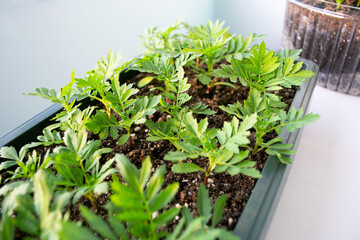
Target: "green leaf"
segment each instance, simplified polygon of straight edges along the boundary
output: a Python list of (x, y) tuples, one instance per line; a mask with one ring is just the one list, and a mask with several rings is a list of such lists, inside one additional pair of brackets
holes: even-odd
[(254, 178), (261, 178), (261, 174), (257, 169), (251, 168), (242, 168), (238, 170), (240, 171), (239, 172), (247, 176)]
[(83, 239), (90, 240), (100, 240), (100, 238), (99, 238), (92, 233), (91, 231), (84, 227), (78, 225), (71, 222), (64, 222), (63, 221), (60, 235), (62, 239), (85, 240)]
[(164, 225), (175, 218), (175, 216), (177, 216), (179, 214), (180, 210), (179, 208), (172, 208), (170, 209), (165, 211), (158, 216), (154, 221), (154, 222), (158, 228)]
[(202, 182), (201, 184), (198, 193), (197, 201), (197, 205), (198, 211), (200, 216), (203, 217), (203, 225), (206, 225), (209, 220), (210, 220), (211, 216), (211, 211), (212, 209), (211, 204), (211, 200), (209, 197), (209, 191)]
[(125, 134), (123, 135), (119, 138), (118, 143), (119, 145), (123, 145), (127, 142), (130, 137), (130, 134)]
[(17, 162), (15, 161), (5, 161), (1, 163), (0, 166), (0, 171), (8, 168), (17, 164)]
[(151, 157), (148, 157), (143, 161), (142, 166), (140, 170), (140, 187), (143, 189), (148, 181), (149, 177), (151, 173), (152, 164), (150, 158)]
[(149, 206), (151, 211), (154, 212), (163, 208), (167, 206), (167, 205), (174, 197), (177, 192), (179, 187), (179, 183), (176, 182), (167, 186), (165, 190), (161, 191), (158, 195), (154, 196), (149, 202)]
[(195, 157), (191, 154), (185, 152), (181, 152), (177, 151), (175, 152), (169, 152), (164, 156), (164, 160), (172, 161), (174, 162), (181, 161), (185, 159), (190, 157), (193, 158)]
[(17, 161), (22, 161), (18, 155), (18, 154), (15, 148), (13, 147), (9, 147), (5, 146), (0, 149), (0, 155), (1, 157)]
[(165, 170), (165, 166), (160, 166), (162, 167), (158, 168), (154, 174), (150, 179), (149, 184), (146, 190), (145, 189), (145, 194), (149, 200), (150, 199), (153, 198), (158, 192), (160, 190), (164, 180)]
[(83, 206), (80, 206), (80, 210), (81, 214), (85, 219), (92, 229), (101, 235), (104, 239), (115, 240), (117, 239), (112, 231), (107, 224), (102, 218), (95, 214), (87, 208)]
[(115, 216), (111, 216), (111, 214), (108, 218), (108, 221), (110, 225), (117, 235), (118, 237), (119, 235), (120, 239), (126, 240), (130, 240), (129, 239), (126, 232), (124, 225), (119, 221), (118, 220)]
[(117, 154), (115, 155), (115, 159), (121, 175), (124, 180), (128, 183), (130, 187), (137, 191), (140, 191), (139, 178), (140, 172), (135, 166), (131, 164), (127, 157), (125, 155)]
[(205, 172), (205, 170), (197, 165), (193, 163), (177, 163), (179, 164), (174, 164), (172, 167), (172, 171), (176, 173), (189, 173), (194, 172), (201, 171)]
[(199, 81), (204, 85), (206, 85), (210, 83), (211, 82), (211, 78), (204, 74), (199, 74), (198, 77), (199, 77)]
[(45, 171), (40, 169), (35, 175), (33, 185), (34, 183), (34, 202), (35, 210), (37, 214), (40, 218), (40, 221), (45, 221), (46, 218), (49, 212), (50, 202), (52, 198), (53, 193), (53, 189), (52, 189), (54, 186), (51, 181), (53, 179), (49, 177), (49, 176)]
[(226, 204), (227, 196), (226, 194), (225, 194), (216, 199), (214, 206), (214, 210), (212, 218), (212, 222), (211, 226), (214, 227), (219, 223), (222, 218), (222, 216), (224, 212), (224, 208)]
[(146, 77), (142, 79), (138, 82), (138, 87), (141, 88), (145, 86), (151, 82), (155, 77), (151, 76), (147, 76), (149, 77)]
[(131, 222), (140, 222), (150, 220), (148, 214), (142, 211), (132, 210), (127, 210), (129, 211), (124, 211), (117, 214), (116, 216), (120, 221)]

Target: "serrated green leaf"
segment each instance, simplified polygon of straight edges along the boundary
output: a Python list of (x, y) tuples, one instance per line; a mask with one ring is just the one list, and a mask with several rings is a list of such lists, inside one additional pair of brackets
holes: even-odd
[(129, 240), (129, 236), (128, 238), (124, 225), (119, 221), (118, 220), (115, 216), (111, 216), (111, 214), (108, 218), (108, 221), (110, 225), (114, 231), (120, 238), (120, 239), (125, 240)]

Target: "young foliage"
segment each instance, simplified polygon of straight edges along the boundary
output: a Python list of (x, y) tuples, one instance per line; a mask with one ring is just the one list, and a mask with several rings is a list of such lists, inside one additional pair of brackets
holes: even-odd
[(264, 137), (269, 133), (275, 130), (278, 135), (282, 132), (282, 128), (285, 127), (289, 132), (293, 132), (293, 131), (319, 119), (319, 115), (311, 113), (304, 115), (302, 108), (297, 111), (293, 108), (287, 113), (283, 110), (278, 108), (280, 102), (264, 98), (258, 90), (252, 89), (247, 100), (246, 99), (242, 105), (239, 101), (235, 104), (231, 104), (226, 107), (222, 105), (220, 108), (230, 114), (234, 115), (240, 119), (243, 119), (256, 113), (257, 117), (256, 123), (253, 126), (255, 130), (256, 142), (254, 147), (247, 146), (248, 149), (252, 151), (252, 154), (256, 154), (259, 151), (265, 148), (267, 153), (270, 155), (276, 155), (281, 162), (289, 164), (291, 163), (291, 159), (286, 155), (290, 155), (294, 153), (291, 149), (293, 144), (281, 144), (282, 138), (278, 137), (267, 142), (265, 142)]
[(181, 43), (182, 35), (176, 32), (177, 29), (178, 31), (183, 23), (183, 18), (179, 17), (169, 28), (161, 29), (161, 30), (156, 27), (151, 26), (146, 30), (144, 35), (140, 36), (141, 46), (145, 47), (145, 51), (143, 51), (144, 56), (152, 57), (164, 54), (170, 54), (174, 57), (178, 55), (181, 47), (179, 46)]
[[(190, 44), (189, 48), (186, 48), (182, 51), (189, 53), (193, 53), (200, 54), (197, 60), (196, 65), (192, 67), (197, 73), (200, 83), (208, 85), (209, 90), (213, 85), (226, 85), (237, 89), (234, 84), (226, 82), (214, 82), (212, 79), (215, 64), (220, 62), (223, 58), (229, 61), (233, 58), (242, 60), (243, 57), (248, 55), (248, 50), (255, 39), (263, 37), (255, 34), (249, 35), (246, 40), (240, 35), (236, 37), (231, 35), (227, 32), (229, 28), (223, 28), (224, 22), (219, 22), (218, 20), (214, 23), (210, 21), (205, 25), (189, 27), (189, 34)], [(206, 69), (200, 67), (200, 60), (205, 63)]]
[(63, 143), (62, 136), (61, 138), (60, 131), (59, 133), (56, 129), (61, 125), (59, 124), (53, 124), (43, 129), (43, 135), (38, 136), (37, 138), (38, 142), (33, 142), (29, 144), (25, 145), (29, 148), (32, 148), (40, 146), (50, 146), (55, 144), (59, 144)]
[(107, 94), (111, 87), (110, 85), (116, 80), (118, 80), (118, 75), (131, 64), (132, 61), (127, 62), (125, 61), (120, 64), (121, 57), (119, 53), (115, 56), (111, 50), (110, 50), (106, 58), (101, 58), (94, 70), (89, 71), (84, 78), (77, 78), (75, 79), (77, 87), (82, 89), (82, 95), (95, 99), (101, 102), (105, 106), (107, 115), (108, 115), (110, 119), (111, 113), (111, 108), (109, 105), (112, 103), (107, 100)]
[[(141, 239), (160, 239), (169, 233), (160, 231), (160, 228), (173, 219), (179, 214), (180, 209), (176, 208), (165, 209), (174, 197), (178, 189), (178, 183), (169, 184), (163, 191), (161, 188), (164, 181), (165, 167), (163, 166), (157, 169), (154, 174), (150, 178), (152, 165), (149, 157), (144, 160), (140, 170), (134, 165), (123, 155), (116, 155), (116, 160), (121, 176), (125, 183), (121, 183), (116, 177), (112, 184), (113, 193), (110, 197), (111, 203), (109, 207), (108, 223), (83, 206), (81, 212), (86, 221), (94, 232), (103, 239)], [(67, 231), (66, 235), (71, 236), (71, 232)], [(87, 231), (84, 227), (81, 231)]]
[(176, 81), (178, 72), (190, 61), (191, 61), (198, 56), (195, 54), (184, 54), (182, 53), (174, 59), (174, 57), (170, 55), (166, 55), (156, 56), (151, 58), (145, 57), (138, 59), (134, 66), (131, 66), (130, 69), (142, 72), (151, 73), (156, 76), (152, 76), (146, 77), (139, 81), (138, 86), (140, 88), (150, 83), (155, 78), (165, 83), (165, 89), (161, 87), (155, 88), (158, 89), (165, 93), (169, 92), (167, 84), (172, 83), (170, 82)]
[[(3, 230), (1, 234), (7, 234), (4, 239), (15, 239), (14, 232), (21, 232), (28, 237), (25, 239), (39, 239), (52, 240), (61, 239), (59, 234), (62, 229), (62, 223), (69, 220), (69, 215), (67, 214), (63, 215), (64, 208), (68, 204), (72, 194), (68, 192), (54, 192), (56, 186), (54, 177), (48, 173), (40, 169), (35, 175), (33, 179), (33, 183), (27, 182), (18, 182), (17, 186), (8, 194), (5, 197), (2, 204), (3, 210), (0, 226), (2, 226)], [(33, 192), (33, 197), (31, 196)]]
[(74, 194), (73, 201), (74, 204), (83, 195), (90, 199), (96, 210), (95, 195), (105, 193), (108, 191), (108, 184), (103, 180), (108, 176), (116, 172), (111, 166), (115, 159), (109, 160), (104, 164), (100, 166), (100, 159), (103, 154), (111, 152), (111, 148), (105, 148), (99, 149), (100, 141), (98, 140), (87, 141), (87, 133), (85, 129), (83, 129), (77, 133), (70, 129), (65, 132), (64, 141), (65, 146), (60, 146), (55, 149), (53, 154), (49, 155), (54, 162), (54, 167), (58, 175), (57, 184), (71, 190)]
[[(119, 130), (126, 129), (127, 133), (120, 138), (118, 142), (120, 144), (125, 144), (129, 138), (130, 146), (132, 143), (130, 136), (130, 129), (133, 124), (137, 124), (145, 122), (145, 116), (153, 114), (159, 101), (159, 96), (142, 97), (132, 98), (139, 90), (132, 88), (132, 84), (124, 84), (120, 85), (119, 80), (115, 77), (110, 85), (110, 87), (104, 94), (101, 101), (106, 104), (106, 111), (102, 110), (97, 111), (96, 115), (91, 118), (86, 124), (87, 129), (99, 135), (101, 139), (107, 138), (109, 134), (116, 140), (119, 136)], [(111, 113), (111, 109), (119, 116), (119, 120)]]
[(181, 140), (178, 134), (184, 127), (184, 123), (183, 123), (186, 113), (190, 112), (200, 114), (210, 115), (215, 113), (215, 111), (208, 109), (208, 105), (202, 105), (201, 101), (190, 109), (188, 106), (182, 106), (192, 98), (186, 93), (191, 85), (187, 83), (187, 79), (184, 75), (184, 71), (181, 67), (177, 75), (177, 81), (169, 82), (168, 85), (169, 92), (164, 95), (174, 103), (168, 103), (160, 98), (161, 111), (168, 113), (171, 117), (167, 121), (153, 122), (149, 120), (146, 121), (146, 125), (150, 130), (150, 138), (147, 139), (151, 141), (165, 140), (170, 141), (179, 151), (180, 149), (178, 142)]
[(78, 109), (72, 113), (70, 118), (69, 118), (65, 121), (60, 123), (60, 130), (65, 131), (69, 129), (71, 129), (77, 132), (78, 132), (84, 128), (85, 128), (86, 124), (90, 119), (90, 118), (92, 115), (95, 108), (94, 106), (90, 107), (89, 107), (83, 110)]
[(0, 156), (4, 159), (0, 165), (0, 171), (13, 167), (17, 165), (17, 167), (14, 171), (8, 170), (7, 172), (12, 176), (4, 181), (6, 182), (11, 179), (20, 178), (33, 178), (36, 172), (40, 169), (47, 169), (51, 164), (49, 157), (48, 159), (49, 152), (48, 150), (43, 158), (40, 154), (39, 157), (35, 149), (31, 154), (27, 154), (30, 147), (29, 145), (25, 145), (20, 149), (19, 154), (14, 147), (9, 147), (5, 146), (0, 149)]
[[(224, 212), (224, 208), (226, 204), (227, 195), (223, 195), (216, 199), (215, 204), (211, 207), (211, 200), (209, 197), (209, 192), (202, 183), (198, 191), (197, 205), (199, 216), (195, 220), (187, 207), (182, 209), (182, 217), (174, 230), (171, 234), (167, 236), (166, 240), (170, 240), (203, 239), (209, 239), (231, 240), (240, 239), (231, 232), (221, 228), (216, 228), (216, 226), (220, 221)], [(208, 224), (211, 219), (211, 225)], [(182, 228), (184, 230), (181, 232)]]
[(292, 86), (296, 86), (300, 85), (308, 78), (312, 77), (314, 73), (307, 70), (300, 70), (303, 64), (302, 62), (294, 63), (294, 59), (292, 57), (284, 59), (278, 56), (272, 51), (267, 50), (264, 42), (262, 42), (258, 48), (252, 48), (248, 59), (243, 61), (233, 58), (231, 60), (231, 65), (221, 65), (221, 69), (219, 69), (214, 72), (215, 76), (229, 78), (233, 81), (239, 80), (244, 86), (250, 86), (250, 90), (254, 88), (261, 92), (266, 93), (270, 91), (280, 90), (284, 87), (289, 88)]
[[(240, 239), (225, 229), (215, 228), (222, 218), (226, 201), (226, 195), (220, 196), (212, 207), (208, 191), (202, 183), (198, 192), (197, 202), (199, 217), (195, 219), (187, 208), (183, 208), (182, 213), (182, 217), (172, 233), (161, 231), (161, 227), (168, 223), (179, 214), (180, 209), (176, 208), (164, 209), (174, 197), (177, 191), (178, 183), (171, 184), (163, 190), (160, 190), (164, 180), (164, 167), (159, 168), (151, 178), (151, 162), (149, 158), (144, 161), (141, 169), (139, 170), (122, 155), (117, 155), (116, 158), (122, 173), (122, 177), (127, 184), (121, 183), (117, 180), (113, 182), (112, 187), (113, 193), (110, 198), (109, 212), (107, 222), (86, 208), (81, 206), (80, 211), (90, 229), (71, 223), (65, 222), (66, 227), (63, 227), (62, 235), (64, 239), (71, 239), (75, 240), (80, 239), (108, 239), (112, 240), (121, 239), (164, 239), (168, 240), (183, 239)], [(211, 225), (208, 224), (211, 219)], [(73, 232), (79, 233), (74, 235)]]
[(241, 124), (235, 116), (231, 123), (225, 122), (222, 129), (208, 129), (207, 117), (199, 122), (193, 117), (191, 113), (187, 113), (184, 119), (185, 128), (179, 133), (182, 141), (177, 144), (182, 151), (169, 152), (165, 155), (164, 159), (169, 161), (178, 162), (189, 158), (193, 159), (202, 156), (208, 159), (209, 163), (208, 169), (206, 170), (193, 163), (185, 163), (181, 162), (173, 165), (172, 170), (177, 173), (186, 173), (199, 171), (203, 171), (206, 176), (204, 180), (206, 186), (208, 176), (212, 171), (219, 172), (227, 171), (231, 175), (242, 173), (252, 177), (260, 178), (260, 173), (253, 168), (255, 164), (245, 159), (249, 153), (239, 149), (239, 147), (244, 147), (249, 143), (248, 136), (251, 132), (247, 131), (256, 123), (256, 114), (246, 117)]
[(84, 98), (78, 89), (74, 89), (75, 79), (75, 71), (73, 70), (71, 74), (71, 81), (65, 86), (60, 88), (59, 92), (53, 89), (48, 89), (43, 87), (35, 89), (35, 92), (24, 94), (26, 95), (39, 96), (47, 100), (49, 100), (53, 103), (61, 104), (65, 110), (56, 115), (55, 119), (61, 122), (65, 121), (70, 118), (72, 114), (81, 104), (75, 105), (76, 99), (80, 99)]

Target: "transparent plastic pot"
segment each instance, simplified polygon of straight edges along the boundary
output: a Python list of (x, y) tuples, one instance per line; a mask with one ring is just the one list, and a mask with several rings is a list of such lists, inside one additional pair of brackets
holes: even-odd
[(360, 8), (332, 3), (322, 0), (288, 0), (283, 35), (283, 48), (288, 49), (303, 49), (301, 57), (307, 59), (314, 61), (320, 68), (317, 84), (339, 92), (360, 96)]

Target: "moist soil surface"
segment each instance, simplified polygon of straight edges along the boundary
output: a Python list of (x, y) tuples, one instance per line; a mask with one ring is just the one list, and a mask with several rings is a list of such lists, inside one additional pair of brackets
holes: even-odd
[[(188, 207), (195, 217), (198, 216), (196, 199), (200, 183), (204, 181), (205, 174), (202, 172), (198, 172), (186, 174), (178, 174), (171, 172), (172, 162), (162, 160), (167, 152), (177, 150), (169, 142), (165, 141), (152, 142), (145, 140), (150, 136), (149, 131), (144, 124), (140, 124), (131, 128), (133, 142), (133, 146), (130, 146), (129, 142), (121, 146), (117, 144), (117, 141), (110, 138), (102, 141), (102, 147), (108, 147), (113, 149), (112, 152), (104, 156), (103, 161), (110, 159), (116, 154), (119, 153), (126, 155), (130, 160), (140, 168), (143, 160), (148, 156), (150, 156), (153, 166), (152, 172), (165, 163), (167, 171), (165, 178), (164, 187), (174, 182), (179, 182), (179, 190), (169, 207), (180, 206), (184, 206)], [(208, 180), (207, 186), (213, 204), (220, 195), (227, 194), (227, 201), (222, 221), (217, 226), (233, 229), (256, 183), (256, 179), (251, 178), (240, 174), (236, 176), (231, 176), (225, 173), (216, 174), (212, 173)], [(192, 85), (188, 93), (193, 98), (187, 103), (190, 107), (200, 102), (207, 105), (217, 113), (211, 116), (199, 115), (195, 116), (198, 120), (207, 116), (209, 123), (209, 128), (219, 128), (223, 126), (224, 121), (231, 121), (232, 117), (218, 108), (222, 105), (232, 104), (238, 101), (243, 102), (248, 96), (248, 87), (238, 85), (236, 89), (227, 86), (219, 85), (215, 86), (209, 93), (207, 86), (201, 84), (193, 72), (186, 71), (186, 75)], [(268, 156), (263, 150), (254, 155), (249, 155), (250, 160), (256, 161), (256, 169), (262, 170)], [(78, 205), (82, 204), (92, 208), (91, 202), (84, 197), (76, 206), (69, 208), (72, 220), (81, 220), (78, 209)], [(282, 99), (289, 107), (296, 92), (296, 88), (277, 91), (277, 94), (284, 98)], [(162, 84), (154, 79), (149, 85), (140, 89), (138, 95), (158, 94), (157, 90), (151, 91), (149, 90)], [(106, 216), (106, 211), (102, 207), (108, 200), (109, 194), (105, 194), (97, 198), (98, 207), (97, 212)], [(165, 120), (171, 116), (158, 111), (148, 118), (154, 121), (160, 121)], [(126, 83), (132, 83), (137, 87), (137, 82), (150, 74), (139, 73), (134, 77), (130, 79), (126, 79)], [(205, 169), (207, 166), (207, 160), (201, 157), (192, 161)], [(179, 218), (177, 216), (168, 227), (169, 232), (175, 226)], [(249, 137), (251, 144), (254, 144), (255, 136), (253, 132)], [(276, 137), (276, 133), (272, 133), (265, 137), (267, 140)], [(98, 137), (90, 133), (90, 139), (98, 139)], [(225, 79), (215, 79), (215, 81), (229, 81)]]
[[(196, 199), (198, 190), (200, 185), (204, 180), (205, 174), (198, 172), (186, 174), (176, 174), (171, 172), (172, 162), (162, 160), (167, 152), (177, 150), (169, 142), (165, 141), (150, 142), (146, 140), (149, 136), (149, 129), (143, 124), (133, 126), (131, 130), (133, 142), (132, 147), (128, 142), (121, 146), (117, 144), (117, 140), (110, 137), (101, 141), (102, 147), (113, 148), (112, 152), (104, 155), (101, 160), (104, 163), (115, 156), (115, 154), (124, 154), (135, 164), (140, 168), (143, 160), (149, 155), (153, 165), (152, 172), (162, 165), (166, 165), (167, 170), (163, 187), (174, 182), (179, 182), (179, 189), (177, 194), (169, 207), (178, 207), (183, 206), (188, 207), (195, 217), (198, 216)], [(227, 193), (227, 200), (222, 221), (218, 225), (218, 227), (224, 227), (230, 230), (234, 228), (256, 183), (256, 179), (240, 174), (235, 176), (231, 176), (225, 173), (216, 174), (212, 173), (208, 180), (207, 186), (213, 204), (218, 197)], [(241, 85), (237, 85), (237, 89), (222, 85), (214, 86), (209, 92), (207, 87), (201, 84), (194, 73), (185, 69), (185, 74), (192, 85), (188, 93), (193, 98), (186, 104), (190, 107), (200, 102), (207, 105), (217, 113), (209, 116), (201, 115), (194, 116), (199, 120), (207, 116), (209, 123), (209, 128), (222, 128), (224, 121), (231, 121), (232, 117), (218, 108), (222, 105), (232, 104), (238, 101), (242, 102), (247, 98), (249, 89)], [(71, 220), (76, 221), (83, 220), (79, 211), (79, 205), (84, 205), (92, 209), (99, 215), (105, 218), (107, 217), (107, 212), (103, 207), (109, 200), (110, 193), (101, 195), (96, 198), (97, 206), (96, 210), (87, 198), (83, 197), (78, 201), (76, 205), (69, 205), (65, 210), (70, 212), (70, 216)], [(256, 162), (256, 168), (261, 171), (263, 168), (268, 156), (263, 150), (254, 155), (249, 154), (249, 159)], [(293, 98), (296, 92), (296, 88), (279, 90), (275, 93), (284, 98), (281, 100), (290, 106)], [(158, 90), (149, 91), (154, 87), (163, 85), (155, 79), (148, 85), (140, 89), (137, 95), (159, 94)], [(171, 116), (157, 111), (152, 115), (147, 117), (153, 121), (160, 121), (165, 120)], [(138, 81), (150, 74), (138, 73), (133, 77), (125, 80), (127, 84), (132, 83), (136, 86)], [(205, 169), (207, 166), (207, 160), (201, 157), (192, 161)], [(169, 225), (164, 228), (170, 232), (175, 226), (180, 216), (177, 216)], [(88, 136), (89, 140), (98, 140), (98, 136), (89, 132)], [(266, 136), (266, 141), (277, 136), (274, 132)], [(253, 132), (249, 137), (252, 146), (254, 144), (255, 136)], [(39, 154), (46, 152), (47, 148), (36, 148)], [(229, 81), (226, 79), (215, 79), (215, 81)], [(110, 175), (105, 181), (111, 181)], [(103, 106), (96, 104), (100, 108)], [(190, 162), (190, 160), (185, 160), (185, 162)]]

